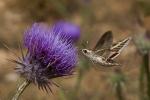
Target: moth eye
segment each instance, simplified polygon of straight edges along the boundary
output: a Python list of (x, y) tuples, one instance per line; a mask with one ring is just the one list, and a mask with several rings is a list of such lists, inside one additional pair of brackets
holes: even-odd
[(87, 50), (83, 49), (85, 50), (81, 50), (85, 53), (87, 53)]

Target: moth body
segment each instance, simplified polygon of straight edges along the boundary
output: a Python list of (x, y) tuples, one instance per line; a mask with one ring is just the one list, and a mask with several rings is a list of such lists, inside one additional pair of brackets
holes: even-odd
[(95, 62), (96, 63), (100, 64), (100, 65), (108, 67), (113, 66), (117, 66), (120, 64), (113, 62), (115, 61), (111, 61), (111, 62), (107, 60), (107, 59), (102, 56), (100, 56), (96, 54), (95, 53), (94, 51), (86, 49), (82, 49), (83, 54), (90, 59), (90, 60)]

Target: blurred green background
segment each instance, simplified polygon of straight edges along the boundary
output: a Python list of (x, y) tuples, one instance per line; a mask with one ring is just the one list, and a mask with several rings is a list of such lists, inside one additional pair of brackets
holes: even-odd
[[(118, 68), (104, 68), (100, 66), (93, 64), (86, 59), (79, 53), (79, 64), (77, 68), (76, 74), (70, 77), (64, 78), (60, 78), (56, 79), (56, 83), (60, 84), (61, 88), (53, 86), (52, 87), (54, 94), (48, 94), (40, 90), (34, 85), (30, 85), (24, 92), (20, 100), (150, 100), (150, 84), (149, 64), (148, 66), (149, 60), (148, 58), (149, 46), (146, 53), (139, 53), (141, 45), (143, 46), (145, 42), (140, 43), (146, 39), (137, 39), (136, 36), (145, 35), (145, 32), (150, 29), (150, 0), (0, 0), (0, 100), (10, 100), (19, 84), (23, 83), (21, 78), (15, 73), (14, 69), (15, 65), (6, 59), (15, 58), (11, 51), (15, 52), (20, 56), (19, 44), (22, 40), (23, 33), (25, 29), (35, 22), (44, 22), (50, 24), (52, 24), (59, 20), (64, 20), (72, 22), (80, 26), (81, 28), (81, 37), (77, 45), (79, 48), (83, 48), (82, 43), (89, 40), (89, 44), (85, 47), (91, 48), (95, 45), (98, 40), (103, 33), (109, 30), (112, 30), (114, 34), (114, 41), (120, 40), (126, 37), (131, 36), (135, 38), (125, 49), (117, 59), (123, 66)], [(11, 50), (6, 49), (3, 44), (6, 44)], [(150, 38), (147, 44), (150, 44)], [(149, 36), (150, 33), (146, 33)]]

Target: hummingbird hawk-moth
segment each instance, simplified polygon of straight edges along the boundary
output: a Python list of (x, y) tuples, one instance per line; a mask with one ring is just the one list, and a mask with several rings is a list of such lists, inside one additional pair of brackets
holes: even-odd
[(82, 49), (82, 53), (88, 58), (94, 62), (106, 67), (109, 66), (109, 67), (114, 66), (119, 66), (121, 65), (114, 61), (114, 60), (121, 52), (128, 44), (130, 42), (131, 38), (132, 37), (128, 37), (122, 40), (115, 43), (113, 43), (113, 36), (112, 31), (108, 31), (104, 33), (99, 40), (96, 45), (93, 49), (93, 50), (86, 49)]

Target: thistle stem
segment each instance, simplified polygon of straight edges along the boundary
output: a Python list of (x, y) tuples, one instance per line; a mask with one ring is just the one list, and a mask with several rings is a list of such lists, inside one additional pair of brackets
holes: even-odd
[(140, 94), (139, 97), (140, 95), (140, 100), (143, 100), (144, 98), (144, 93), (145, 95), (144, 90), (144, 86), (145, 72), (145, 67), (141, 66), (140, 70), (139, 83), (139, 90)]
[(118, 100), (124, 100), (122, 90), (121, 83), (119, 83), (121, 82), (117, 83), (116, 89), (116, 93), (118, 98)]
[(20, 95), (21, 95), (26, 88), (30, 83), (29, 81), (25, 80), (18, 88), (15, 94), (11, 100), (19, 100)]
[(76, 93), (79, 91), (81, 82), (83, 77), (83, 73), (81, 69), (79, 72), (79, 75), (77, 79), (75, 90)]
[(77, 78), (76, 84), (74, 89), (74, 93), (72, 94), (70, 99), (75, 100), (77, 100), (77, 97), (80, 87), (83, 76), (83, 70), (81, 68), (79, 71), (79, 74)]
[(149, 53), (148, 53), (144, 55), (143, 58), (143, 62), (145, 69), (146, 76), (147, 80), (147, 92), (148, 100), (150, 100), (150, 75), (149, 62)]

